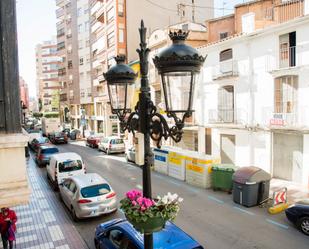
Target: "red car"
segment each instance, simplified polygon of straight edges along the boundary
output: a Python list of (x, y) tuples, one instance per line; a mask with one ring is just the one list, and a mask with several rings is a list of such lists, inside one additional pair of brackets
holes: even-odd
[(98, 148), (98, 144), (99, 144), (102, 138), (101, 136), (95, 135), (90, 135), (88, 138), (87, 136), (86, 145), (93, 148)]
[(49, 134), (50, 141), (55, 144), (63, 143), (67, 144), (68, 142), (68, 138), (66, 134), (67, 133), (61, 132), (54, 132), (56, 133)]

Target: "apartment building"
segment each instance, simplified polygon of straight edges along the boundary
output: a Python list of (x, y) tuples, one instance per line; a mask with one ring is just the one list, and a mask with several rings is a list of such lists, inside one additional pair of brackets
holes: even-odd
[[(138, 55), (135, 50), (139, 47), (139, 35), (138, 30), (142, 18), (147, 28), (147, 37), (156, 29), (162, 29), (174, 23), (184, 22), (188, 20), (203, 23), (214, 16), (213, 6), (213, 1), (207, 1), (207, 6), (203, 0), (198, 0), (194, 1), (190, 0), (176, 1), (177, 0), (166, 1), (158, 0), (153, 2), (144, 0), (138, 1), (114, 0), (90, 0), (91, 10), (91, 42), (92, 64), (92, 79), (93, 85), (95, 120), (95, 131), (109, 135), (118, 135), (120, 130), (117, 117), (111, 114), (106, 83), (103, 76), (103, 72), (105, 72), (115, 63), (113, 57), (119, 54), (123, 54), (127, 56), (127, 61), (134, 64), (138, 59)], [(198, 10), (196, 6), (201, 6), (208, 7)]]
[(308, 186), (309, 164), (309, 106), (307, 98), (309, 91), (308, 77), (309, 73), (309, 15), (308, 1), (272, 1), (264, 0), (242, 4), (235, 7), (235, 14), (217, 19), (208, 21), (209, 39), (210, 43), (200, 48), (202, 54), (207, 55), (198, 89), (195, 106), (197, 124), (204, 128), (199, 130), (199, 151), (220, 156), (223, 163), (231, 163), (241, 166), (255, 165), (269, 172), (275, 177), (299, 183)]
[[(201, 24), (186, 21), (180, 23), (169, 26), (163, 29), (158, 29), (153, 31), (149, 37), (148, 41), (148, 45), (151, 51), (149, 55), (149, 80), (151, 91), (152, 100), (159, 109), (160, 113), (164, 114), (164, 99), (163, 92), (161, 88), (161, 79), (157, 71), (153, 62), (153, 58), (157, 55), (164, 49), (172, 44), (172, 42), (169, 37), (169, 32), (180, 29), (190, 31), (186, 41), (186, 44), (196, 48), (207, 44), (207, 31), (206, 26)], [(198, 151), (198, 131), (199, 127), (195, 125), (195, 113), (192, 118), (187, 119), (185, 125), (182, 140), (178, 143), (174, 143), (171, 138), (166, 141), (161, 141), (167, 145), (173, 145), (185, 149), (193, 150)], [(175, 96), (179, 102), (183, 101), (180, 96)], [(166, 117), (166, 120), (173, 122), (175, 121)]]
[(36, 47), (36, 71), (37, 91), (37, 95), (39, 102), (40, 109), (44, 112), (59, 111), (59, 95), (61, 86), (60, 86), (58, 78), (58, 74), (59, 58), (57, 54), (57, 43), (55, 39), (52, 39), (39, 44)]
[(29, 92), (28, 85), (21, 75), (19, 78), (20, 94), (20, 98), (22, 103), (22, 107), (23, 106), (28, 109), (29, 107)]
[(78, 30), (77, 19), (77, 0), (56, 0), (57, 9), (56, 12), (56, 16), (58, 21), (56, 25), (57, 29), (57, 54), (60, 60), (58, 71), (59, 82), (61, 86), (60, 97), (60, 111), (61, 121), (67, 123), (71, 122), (72, 127), (77, 128), (80, 126), (79, 114), (80, 115), (78, 106), (80, 102), (79, 68)]

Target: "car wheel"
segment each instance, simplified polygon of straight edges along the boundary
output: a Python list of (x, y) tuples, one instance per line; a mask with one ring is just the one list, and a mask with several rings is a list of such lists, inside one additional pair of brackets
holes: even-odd
[(299, 222), (299, 228), (305, 235), (309, 236), (309, 217), (304, 217), (300, 219)]
[(77, 216), (76, 217), (76, 213), (73, 207), (71, 205), (71, 213), (73, 221), (78, 222), (79, 220)]

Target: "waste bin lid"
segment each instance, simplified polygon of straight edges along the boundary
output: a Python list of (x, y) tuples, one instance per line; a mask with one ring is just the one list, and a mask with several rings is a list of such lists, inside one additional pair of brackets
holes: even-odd
[(248, 166), (250, 167), (242, 167), (237, 170), (236, 171), (233, 175), (233, 181), (243, 184), (247, 184), (265, 181), (269, 181), (271, 179), (271, 175), (265, 171), (257, 167), (253, 166)]
[(239, 168), (232, 164), (214, 164), (212, 168), (212, 170), (221, 171), (232, 171), (234, 172)]

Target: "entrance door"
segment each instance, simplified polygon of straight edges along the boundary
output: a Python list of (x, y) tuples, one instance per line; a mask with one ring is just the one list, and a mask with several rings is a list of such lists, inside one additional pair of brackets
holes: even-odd
[(235, 135), (233, 135), (221, 134), (220, 142), (220, 146), (221, 162), (224, 163), (235, 164)]
[(302, 163), (303, 139), (301, 135), (274, 133), (273, 140), (273, 173), (274, 177), (301, 183), (302, 181)]

